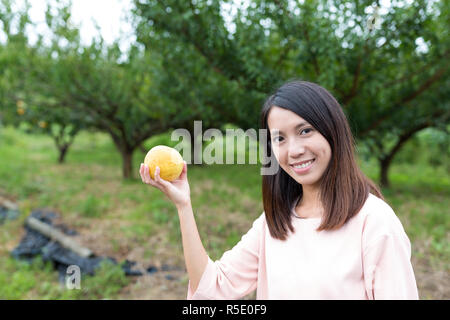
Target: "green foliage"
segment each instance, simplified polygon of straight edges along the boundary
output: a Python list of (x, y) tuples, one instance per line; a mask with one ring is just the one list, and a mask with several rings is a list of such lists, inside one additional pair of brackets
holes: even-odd
[[(50, 13), (50, 7), (47, 11), (46, 20), (50, 29), (55, 31), (52, 36), (47, 36), (47, 40), (51, 42), (50, 48), (44, 48), (41, 35), (35, 46), (30, 46), (24, 32), (22, 37), (17, 38), (21, 31), (15, 34), (7, 31), (7, 41), (5, 45), (6, 55), (4, 56), (5, 74), (3, 78), (6, 83), (0, 83), (0, 91), (5, 90), (6, 94), (0, 95), (0, 102), (6, 106), (4, 113), (5, 122), (16, 126), (27, 125), (27, 132), (44, 133), (52, 137), (60, 153), (59, 161), (63, 162), (66, 153), (78, 131), (87, 125), (81, 115), (61, 107), (67, 104), (67, 99), (61, 91), (61, 79), (55, 72), (55, 56), (61, 58), (70, 53), (68, 48), (77, 49), (78, 45), (73, 43), (80, 41), (78, 29), (67, 25), (68, 14), (70, 6), (58, 7), (54, 17)], [(23, 27), (33, 27), (28, 18), (28, 8), (23, 12), (14, 12), (8, 4), (8, 1), (3, 1), (2, 9), (9, 12), (7, 16), (2, 15), (4, 24), (12, 26), (13, 22), (18, 18), (22, 20)], [(63, 41), (67, 41), (69, 46), (60, 45)]]
[(438, 130), (430, 128), (420, 132), (406, 144), (403, 150), (396, 156), (395, 161), (398, 163), (421, 164), (433, 167), (446, 166), (450, 173), (450, 136), (448, 132)]
[[(159, 61), (149, 52), (145, 52), (135, 45), (125, 52), (119, 46), (119, 40), (111, 45), (107, 45), (100, 36), (94, 40), (91, 45), (85, 46), (80, 43), (79, 27), (73, 24), (71, 17), (71, 3), (64, 0), (49, 4), (44, 20), (51, 32), (45, 36), (46, 42), (41, 34), (34, 45), (27, 43), (27, 39), (8, 34), (7, 44), (0, 47), (0, 66), (6, 66), (0, 85), (0, 104), (5, 105), (9, 108), (0, 114), (3, 122), (16, 124), (27, 123), (28, 132), (44, 132), (52, 137), (60, 153), (58, 161), (63, 162), (67, 151), (79, 131), (86, 128), (95, 128), (109, 134), (122, 157), (124, 177), (131, 177), (131, 157), (135, 148), (152, 135), (167, 131), (171, 116), (176, 113), (176, 108), (169, 109), (160, 101), (164, 100), (154, 90), (157, 77), (155, 69)], [(18, 16), (26, 17), (23, 23), (27, 26), (35, 27), (28, 22), (28, 12), (14, 12), (8, 1), (4, 0), (0, 8), (2, 23), (7, 25)]]
[[(365, 140), (374, 153), (389, 166), (388, 162), (415, 133), (426, 127), (437, 127), (449, 120), (450, 114), (448, 99), (450, 95), (448, 61), (449, 51), (449, 22), (445, 14), (450, 9), (447, 1), (390, 2), (388, 8), (375, 9), (373, 1), (358, 1), (334, 0), (292, 2), (284, 1), (256, 0), (244, 4), (221, 1), (200, 0), (195, 2), (136, 0), (134, 12), (138, 41), (161, 56), (165, 71), (162, 75), (160, 92), (174, 101), (185, 101), (194, 117), (204, 119), (210, 125), (228, 122), (243, 128), (257, 127), (261, 105), (274, 88), (289, 79), (298, 78), (317, 82), (331, 91), (342, 105), (350, 121), (353, 131), (358, 139)], [(379, 17), (374, 29), (369, 26), (368, 21), (375, 16)], [(395, 140), (393, 146), (385, 145)]]
[(145, 147), (147, 152), (148, 151), (155, 146), (160, 145), (164, 145), (172, 147), (174, 147), (180, 142), (176, 141), (172, 141), (171, 138), (171, 132), (164, 132), (166, 133), (157, 134), (152, 136), (144, 142)]

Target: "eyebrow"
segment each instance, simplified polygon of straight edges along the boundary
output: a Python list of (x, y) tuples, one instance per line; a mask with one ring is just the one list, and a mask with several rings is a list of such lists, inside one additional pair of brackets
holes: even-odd
[[(294, 130), (297, 130), (302, 127), (308, 125), (308, 123), (306, 122), (301, 122), (295, 126)], [(284, 132), (280, 130), (274, 129), (272, 130), (271, 131), (272, 134), (274, 131), (278, 131), (280, 134), (284, 134)]]

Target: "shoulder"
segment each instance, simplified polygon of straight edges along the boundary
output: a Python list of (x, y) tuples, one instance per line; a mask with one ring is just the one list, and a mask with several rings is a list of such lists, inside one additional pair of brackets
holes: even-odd
[(255, 219), (252, 225), (252, 228), (256, 228), (262, 231), (267, 224), (265, 214), (265, 212), (262, 212), (257, 219)]
[(251, 231), (252, 232), (258, 235), (260, 239), (264, 239), (266, 236), (270, 234), (265, 214), (264, 210), (253, 222), (252, 226), (249, 232)]
[(370, 193), (369, 194), (360, 212), (365, 223), (371, 223), (378, 224), (378, 226), (386, 226), (392, 224), (398, 223), (398, 218), (391, 206), (385, 201)]
[(265, 233), (265, 228), (266, 222), (264, 212), (259, 217), (254, 220), (251, 226), (246, 233), (242, 235), (241, 239), (236, 245), (237, 248), (247, 247), (252, 247), (254, 248), (259, 246), (261, 241), (264, 237)]
[(389, 204), (374, 195), (369, 193), (369, 195), (363, 207), (360, 212), (363, 225), (363, 240), (368, 247), (373, 243), (382, 238), (389, 237), (400, 237), (402, 238), (406, 236), (402, 223)]
[(247, 233), (243, 236), (249, 235), (253, 235), (260, 234), (264, 232), (266, 225), (266, 221), (265, 214), (264, 212), (258, 216), (252, 223), (250, 228), (249, 228)]

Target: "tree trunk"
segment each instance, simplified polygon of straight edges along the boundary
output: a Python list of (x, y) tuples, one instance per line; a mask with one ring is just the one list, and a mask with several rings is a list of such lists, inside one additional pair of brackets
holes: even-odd
[(58, 162), (59, 164), (63, 164), (65, 160), (66, 155), (70, 145), (66, 144), (63, 145), (58, 147), (59, 151), (59, 155)]
[(390, 186), (388, 175), (388, 171), (394, 157), (400, 150), (409, 139), (415, 134), (421, 130), (426, 128), (430, 126), (429, 122), (425, 122), (413, 128), (409, 131), (400, 136), (399, 136), (398, 140), (396, 144), (390, 151), (387, 155), (379, 159), (380, 167), (380, 182), (381, 186), (386, 187)]
[(123, 178), (126, 179), (130, 179), (133, 177), (132, 170), (132, 159), (133, 151), (127, 150), (123, 150), (121, 151), (122, 159), (122, 168)]
[(383, 187), (390, 187), (390, 183), (388, 175), (389, 168), (391, 163), (392, 157), (385, 157), (387, 158), (381, 159), (379, 160), (380, 166), (380, 185)]
[(120, 153), (122, 158), (122, 177), (125, 179), (129, 179), (133, 178), (132, 165), (132, 160), (133, 152), (141, 143), (137, 143), (136, 145), (132, 146), (129, 145), (124, 138), (115, 134), (111, 131), (108, 131), (117, 149)]
[(50, 134), (54, 141), (59, 153), (58, 160), (58, 164), (63, 164), (68, 151), (80, 129), (75, 129), (70, 132), (68, 136), (66, 136), (64, 132), (65, 131), (65, 127), (64, 125), (56, 135)]

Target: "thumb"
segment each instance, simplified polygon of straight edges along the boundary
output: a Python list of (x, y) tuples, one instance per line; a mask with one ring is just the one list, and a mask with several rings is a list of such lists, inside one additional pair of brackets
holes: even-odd
[(185, 180), (187, 176), (187, 163), (186, 161), (182, 161), (184, 162), (182, 171), (179, 178), (181, 180)]

